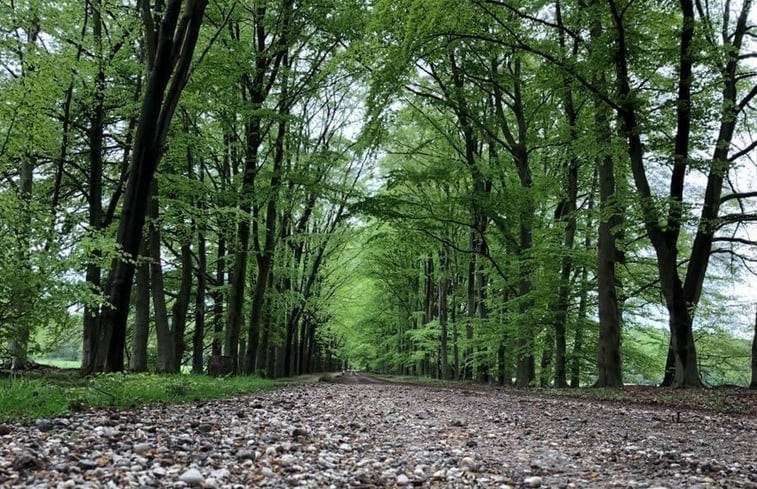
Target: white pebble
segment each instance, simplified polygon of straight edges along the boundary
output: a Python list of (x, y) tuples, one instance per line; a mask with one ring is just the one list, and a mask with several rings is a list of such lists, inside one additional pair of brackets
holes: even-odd
[(200, 471), (194, 468), (190, 468), (181, 475), (179, 479), (183, 482), (189, 485), (199, 485), (204, 482), (204, 478), (200, 472)]
[(542, 478), (538, 476), (530, 476), (532, 477), (527, 477), (524, 481), (525, 485), (529, 487), (536, 488), (540, 487), (542, 483)]

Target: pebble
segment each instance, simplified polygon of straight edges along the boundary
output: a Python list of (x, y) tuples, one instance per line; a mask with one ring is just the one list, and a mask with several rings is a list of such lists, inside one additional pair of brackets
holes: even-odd
[(529, 487), (533, 488), (537, 488), (541, 486), (542, 484), (542, 478), (538, 476), (529, 476), (531, 477), (526, 477), (524, 480), (524, 484)]
[(35, 423), (35, 425), (40, 432), (48, 432), (52, 430), (54, 426), (52, 422), (50, 420), (46, 419), (38, 419)]
[(476, 463), (473, 457), (463, 457), (460, 464), (462, 469), (471, 472), (475, 472), (476, 470)]
[(397, 485), (402, 486), (404, 486), (410, 484), (410, 480), (405, 474), (401, 474), (397, 476), (396, 481)]
[(194, 468), (190, 468), (183, 473), (179, 478), (180, 481), (185, 483), (191, 486), (201, 485), (205, 480), (202, 474), (199, 470)]
[(82, 459), (77, 462), (77, 467), (85, 471), (92, 470), (96, 469), (98, 466), (96, 462), (92, 460), (86, 459)]
[(140, 454), (140, 455), (144, 454), (150, 450), (151, 446), (149, 443), (139, 443), (134, 445), (132, 449), (135, 454)]

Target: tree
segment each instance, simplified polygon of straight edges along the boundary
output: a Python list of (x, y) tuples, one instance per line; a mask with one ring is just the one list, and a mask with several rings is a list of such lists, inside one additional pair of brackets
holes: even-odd
[(182, 91), (189, 77), (191, 63), (208, 0), (169, 0), (157, 24), (153, 20), (153, 14), (147, 1), (142, 3), (141, 12), (145, 28), (148, 74), (139, 120), (136, 129), (133, 154), (129, 172), (117, 234), (117, 242), (124, 256), (114, 260), (109, 273), (107, 282), (109, 306), (103, 313), (97, 350), (92, 363), (83, 367), (85, 371), (105, 370), (120, 371), (124, 368), (124, 352), (130, 295), (135, 267), (135, 261), (140, 245), (152, 181), (162, 154), (171, 121)]

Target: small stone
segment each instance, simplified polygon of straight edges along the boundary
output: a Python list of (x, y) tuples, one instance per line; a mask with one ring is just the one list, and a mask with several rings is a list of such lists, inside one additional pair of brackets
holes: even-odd
[(136, 454), (143, 454), (150, 450), (151, 446), (149, 443), (138, 443), (133, 446), (133, 452)]
[(237, 459), (242, 460), (254, 460), (256, 459), (256, 455), (255, 451), (251, 450), (241, 450), (237, 452)]
[(397, 485), (402, 486), (404, 486), (410, 484), (410, 480), (405, 474), (401, 474), (397, 476), (396, 481)]
[(97, 463), (95, 461), (87, 459), (83, 459), (78, 461), (77, 466), (78, 467), (83, 470), (93, 470), (98, 467)]
[(217, 480), (223, 480), (228, 478), (232, 475), (228, 469), (222, 468), (223, 469), (218, 469), (213, 471), (211, 474), (211, 478)]
[(342, 451), (352, 451), (352, 446), (348, 443), (343, 443), (339, 445), (339, 450)]
[(537, 488), (541, 486), (542, 482), (542, 478), (538, 476), (532, 476), (524, 479), (524, 484), (528, 487)]
[(432, 476), (432, 479), (436, 480), (440, 480), (445, 478), (446, 476), (446, 470), (442, 469), (434, 472)]
[(11, 429), (7, 425), (1, 424), (0, 425), (0, 436), (2, 436), (7, 435), (11, 433)]
[(212, 431), (213, 427), (211, 424), (207, 423), (202, 423), (204, 424), (200, 424), (197, 428), (198, 431), (202, 433), (208, 433)]
[(291, 454), (284, 454), (278, 461), (282, 464), (280, 465), (288, 466), (292, 465), (296, 460), (295, 456)]
[(263, 467), (263, 468), (261, 471), (261, 472), (263, 476), (268, 478), (273, 476), (274, 474), (273, 470), (269, 467)]
[(265, 451), (265, 455), (267, 456), (271, 456), (276, 455), (277, 451), (277, 447), (273, 446), (268, 446)]
[(475, 460), (471, 457), (463, 457), (461, 461), (461, 468), (464, 470), (471, 472), (475, 472), (476, 470), (476, 464)]
[(15, 458), (12, 464), (13, 469), (19, 472), (30, 470), (37, 470), (42, 468), (42, 464), (38, 458), (29, 453), (25, 453), (20, 455)]
[(194, 485), (200, 485), (204, 482), (204, 478), (200, 472), (200, 471), (194, 468), (190, 468), (183, 473), (180, 477), (179, 480), (191, 486)]
[(52, 430), (54, 426), (52, 422), (50, 420), (46, 419), (38, 419), (35, 423), (35, 425), (40, 432), (47, 432)]
[(308, 431), (301, 428), (294, 428), (292, 432), (292, 437), (295, 438), (299, 438), (306, 437), (309, 435)]

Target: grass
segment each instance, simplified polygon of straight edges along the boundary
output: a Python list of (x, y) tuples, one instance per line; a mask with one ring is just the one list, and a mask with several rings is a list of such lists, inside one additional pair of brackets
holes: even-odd
[(81, 360), (72, 360), (50, 359), (39, 359), (38, 363), (48, 366), (54, 367), (62, 369), (77, 369), (81, 368)]
[(222, 379), (199, 375), (109, 374), (100, 375), (90, 378), (83, 378), (70, 374), (55, 374), (32, 377), (17, 376), (0, 380), (0, 422), (13, 421), (27, 422), (35, 419), (52, 417), (92, 408), (109, 408), (126, 409), (149, 403), (177, 403), (230, 397), (270, 388), (275, 385), (272, 381), (254, 377), (233, 377)]

